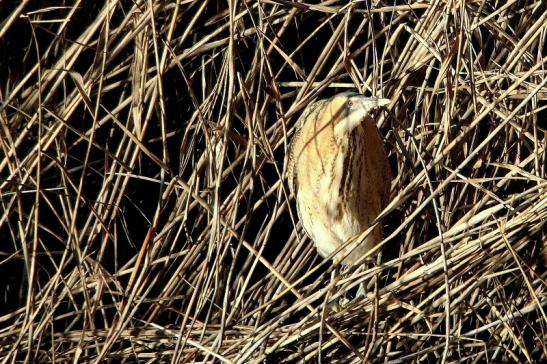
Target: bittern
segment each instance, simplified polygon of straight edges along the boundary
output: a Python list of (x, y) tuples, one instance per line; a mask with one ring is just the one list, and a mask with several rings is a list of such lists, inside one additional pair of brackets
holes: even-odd
[[(314, 102), (306, 108), (297, 122), (297, 130), (290, 144), (287, 171), (290, 192), (295, 196), (298, 214), (302, 226), (322, 257), (327, 257), (347, 241), (363, 232), (373, 224), (387, 202), (392, 178), (389, 164), (383, 144), (375, 125), (373, 112), (391, 101), (383, 98), (369, 97), (349, 92), (344, 92), (331, 98)], [(363, 241), (354, 241), (334, 256), (334, 260), (345, 265), (353, 265), (368, 251), (382, 239), (382, 228), (379, 223)]]

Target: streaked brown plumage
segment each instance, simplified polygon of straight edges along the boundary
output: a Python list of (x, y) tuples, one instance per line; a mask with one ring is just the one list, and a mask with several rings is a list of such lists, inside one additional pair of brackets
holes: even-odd
[[(387, 156), (371, 115), (371, 111), (389, 103), (387, 99), (369, 98), (353, 93), (346, 92), (325, 100), (318, 101), (308, 106), (298, 121), (298, 129), (290, 145), (287, 172), (291, 192), (295, 195), (298, 215), (304, 229), (313, 241), (321, 256), (326, 257), (345, 242), (370, 227), (387, 202), (391, 180), (391, 174)], [(360, 257), (381, 240), (382, 230), (379, 225), (369, 235), (362, 244), (356, 247), (353, 243), (336, 255), (335, 260), (340, 260), (349, 252), (342, 264), (355, 264)]]

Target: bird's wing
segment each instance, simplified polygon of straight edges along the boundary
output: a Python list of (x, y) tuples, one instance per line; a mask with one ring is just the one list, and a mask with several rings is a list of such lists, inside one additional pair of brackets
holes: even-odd
[(298, 157), (301, 153), (304, 146), (303, 142), (301, 139), (303, 127), (314, 118), (317, 118), (320, 112), (330, 100), (330, 99), (316, 101), (310, 104), (306, 107), (299, 118), (296, 123), (296, 130), (288, 147), (288, 155), (287, 176), (290, 192), (295, 196), (297, 195), (298, 183), (298, 174), (296, 165), (298, 161)]

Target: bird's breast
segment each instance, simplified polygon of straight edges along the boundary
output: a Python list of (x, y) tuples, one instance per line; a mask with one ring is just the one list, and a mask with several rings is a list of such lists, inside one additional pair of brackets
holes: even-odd
[[(366, 166), (364, 162), (362, 139), (362, 130), (360, 127), (344, 139), (334, 144), (330, 142), (326, 145), (318, 145), (305, 173), (309, 176), (308, 181), (311, 188), (303, 188), (312, 194), (303, 193), (302, 198), (314, 209), (322, 211), (329, 224), (335, 224), (340, 232), (345, 231), (343, 235), (347, 235), (355, 231), (359, 232), (359, 206), (361, 198), (361, 185), (367, 182), (362, 179), (366, 175), (363, 170)], [(312, 163), (315, 158), (316, 163)]]

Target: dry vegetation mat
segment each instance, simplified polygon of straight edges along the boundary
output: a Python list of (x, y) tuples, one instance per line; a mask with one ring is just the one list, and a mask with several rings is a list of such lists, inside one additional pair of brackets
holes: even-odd
[[(547, 321), (546, 270), (541, 258), (547, 215), (546, 144), (547, 88), (547, 4), (540, 0), (479, 1), (438, 0), (296, 1), (276, 0), (74, 1), (0, 1), (0, 362), (210, 362), (243, 363), (318, 361), (325, 363), (476, 362), (545, 362)], [(355, 268), (337, 269), (319, 256), (301, 228), (285, 178), (286, 152), (298, 116), (308, 103), (348, 89), (393, 100), (377, 121), (394, 174), (390, 202), (381, 217), (386, 239)], [(366, 286), (366, 296), (352, 298), (361, 282)]]

